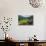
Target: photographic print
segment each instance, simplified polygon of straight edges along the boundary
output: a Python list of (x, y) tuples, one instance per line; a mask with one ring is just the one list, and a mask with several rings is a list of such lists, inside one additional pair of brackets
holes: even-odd
[(33, 15), (27, 16), (18, 15), (18, 24), (21, 25), (33, 25)]

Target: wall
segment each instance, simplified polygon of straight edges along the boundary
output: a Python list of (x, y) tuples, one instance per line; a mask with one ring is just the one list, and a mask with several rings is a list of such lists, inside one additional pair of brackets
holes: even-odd
[[(35, 33), (36, 34), (38, 39), (40, 40), (44, 40), (45, 38), (44, 34), (45, 36), (44, 32), (45, 34), (45, 27), (44, 29), (45, 25), (45, 20), (44, 22), (45, 18), (46, 13), (45, 15), (46, 9), (44, 5), (43, 3), (43, 7), (37, 8), (32, 8), (30, 5), (28, 0), (0, 0), (0, 16), (3, 17), (4, 16), (9, 17), (13, 17), (13, 20), (12, 25), (10, 31), (7, 32), (11, 35), (12, 35), (11, 38), (12, 36), (15, 40), (16, 37), (16, 40), (26, 40), (30, 38), (28, 37), (32, 37)], [(24, 15), (32, 15), (33, 13), (34, 17), (34, 25), (32, 26), (19, 26), (18, 23), (18, 16), (19, 14)], [(0, 40), (1, 39), (4, 37), (0, 36)], [(3, 35), (1, 33), (3, 32), (1, 31), (0, 35)]]

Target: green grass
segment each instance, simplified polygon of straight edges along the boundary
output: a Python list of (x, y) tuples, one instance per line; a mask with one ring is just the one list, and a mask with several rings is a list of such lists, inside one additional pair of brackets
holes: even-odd
[(22, 19), (19, 21), (20, 25), (27, 25), (28, 23), (28, 19)]

